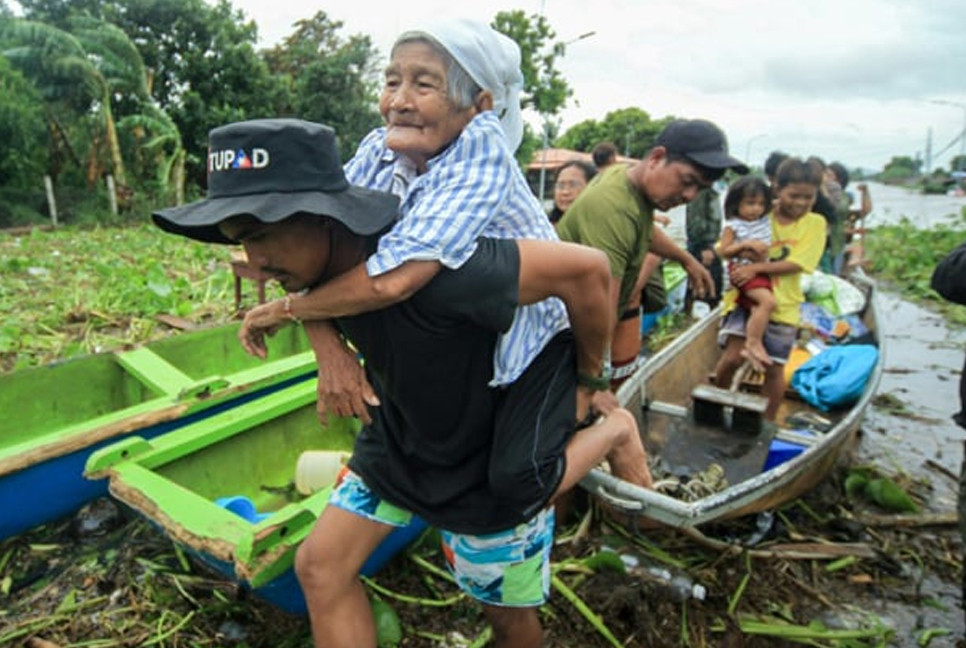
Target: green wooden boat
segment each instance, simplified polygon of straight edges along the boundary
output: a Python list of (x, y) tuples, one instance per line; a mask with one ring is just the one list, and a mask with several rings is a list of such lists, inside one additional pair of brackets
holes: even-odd
[(88, 355), (49, 365), (20, 370), (0, 376), (0, 529), (0, 540), (74, 511), (87, 502), (106, 493), (105, 484), (82, 479), (84, 461), (93, 450), (134, 433), (149, 438), (288, 385), (316, 375), (314, 355), (303, 332), (297, 327), (287, 327), (269, 340), (269, 360), (262, 360), (245, 354), (237, 340), (238, 322), (228, 325), (187, 332), (126, 351)]
[[(307, 450), (351, 451), (360, 423), (352, 418), (335, 419), (323, 426), (316, 412), (316, 381), (310, 379), (149, 440), (134, 436), (92, 453), (84, 471), (88, 478), (107, 478), (111, 495), (158, 526), (192, 556), (226, 578), (252, 590), (258, 596), (290, 612), (305, 613), (305, 601), (292, 569), (296, 548), (308, 534), (328, 500), (331, 487), (303, 496), (294, 487), (297, 458)], [(374, 573), (393, 555), (422, 532), (426, 524), (418, 519), (390, 535), (363, 566), (363, 574)]]

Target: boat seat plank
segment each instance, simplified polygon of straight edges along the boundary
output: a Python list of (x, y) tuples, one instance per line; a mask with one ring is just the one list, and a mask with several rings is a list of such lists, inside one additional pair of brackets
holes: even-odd
[(755, 394), (751, 394), (746, 392), (732, 391), (710, 385), (702, 384), (693, 388), (691, 394), (693, 400), (742, 409), (763, 414), (769, 402), (765, 397)]
[(672, 403), (654, 400), (646, 404), (645, 409), (648, 411), (672, 416), (683, 417), (687, 417), (689, 413), (688, 409), (686, 407)]
[(187, 386), (197, 382), (145, 346), (116, 354), (117, 361), (126, 370), (132, 374), (141, 382), (161, 395), (168, 394), (177, 394)]
[(759, 430), (768, 402), (767, 398), (756, 394), (728, 390), (708, 384), (700, 384), (693, 388), (691, 393), (694, 416), (695, 421), (711, 425), (724, 425), (724, 407), (732, 408), (732, 429)]

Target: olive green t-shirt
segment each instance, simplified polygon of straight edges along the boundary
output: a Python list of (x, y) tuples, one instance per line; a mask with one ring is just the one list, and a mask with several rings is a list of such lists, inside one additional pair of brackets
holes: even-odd
[(627, 178), (627, 164), (615, 164), (596, 175), (570, 206), (556, 226), (557, 233), (562, 240), (586, 245), (597, 248), (605, 252), (609, 260), (612, 276), (621, 281), (618, 305), (618, 314), (623, 313), (629, 301), (646, 253), (650, 246), (653, 223), (653, 208)]

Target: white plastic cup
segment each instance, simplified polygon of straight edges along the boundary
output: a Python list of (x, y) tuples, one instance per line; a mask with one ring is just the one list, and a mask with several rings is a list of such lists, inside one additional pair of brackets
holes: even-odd
[(342, 451), (313, 451), (304, 451), (299, 457), (296, 465), (295, 478), (295, 485), (298, 492), (307, 495), (327, 487), (333, 484), (340, 471), (349, 459), (349, 453)]

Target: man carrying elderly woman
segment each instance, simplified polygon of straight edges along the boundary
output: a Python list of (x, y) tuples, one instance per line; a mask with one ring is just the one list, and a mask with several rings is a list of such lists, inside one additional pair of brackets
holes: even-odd
[[(519, 48), (511, 40), (483, 24), (458, 19), (402, 33), (392, 49), (379, 106), (386, 125), (370, 132), (344, 170), (350, 184), (394, 193), (400, 200), (398, 219), (367, 259), (329, 280), (249, 311), (239, 336), (249, 353), (265, 355), (264, 336), (293, 321), (303, 322), (319, 360), (319, 413), (358, 417), (366, 423), (385, 423), (379, 396), (332, 321), (404, 303), (440, 273), (462, 268), (478, 251), (481, 239), (558, 240), (512, 155), (522, 136), (519, 95), (522, 85)], [(481, 603), (499, 646), (540, 646), (542, 633), (536, 611), (549, 594), (549, 556), (553, 535), (553, 501), (565, 484), (571, 486), (603, 458), (625, 479), (646, 487), (651, 481), (635, 422), (607, 390), (607, 339), (596, 345), (581, 344), (576, 328), (577, 314), (556, 296), (531, 303), (521, 283), (521, 297), (508, 329), (496, 337), (489, 387), (501, 396), (495, 424), (511, 422), (537, 401), (512, 396), (516, 387), (527, 382), (528, 371), (556, 357), (575, 322), (576, 362), (560, 364), (562, 379), (573, 383), (572, 391), (546, 388), (543, 405), (573, 421), (566, 432), (544, 429), (540, 418), (525, 432), (544, 453), (548, 434), (564, 434), (565, 449), (554, 461), (553, 483), (544, 483), (522, 523), (515, 510), (467, 524), (467, 511), (434, 506), (431, 483), (400, 494), (392, 475), (381, 474), (360, 461), (351, 465), (356, 474), (349, 493), (336, 488), (333, 499), (297, 556), (296, 569), (308, 603), (317, 646), (374, 646), (371, 615), (356, 573), (360, 565), (344, 560), (345, 542), (383, 532), (394, 520), (379, 518), (369, 506), (374, 499), (398, 507), (401, 499), (443, 533), (444, 552), (461, 588)], [(492, 448), (489, 470), (468, 486), (484, 499), (506, 491), (507, 484), (493, 483), (492, 475), (518, 475), (530, 481), (537, 462), (549, 459)], [(458, 378), (448, 391), (423, 397), (427, 405), (461, 397)], [(576, 431), (576, 423), (596, 410), (603, 423)], [(434, 448), (411, 447), (415, 464)], [(410, 462), (398, 462), (392, 469), (407, 473)], [(443, 479), (467, 480), (477, 476), (449, 475)], [(413, 475), (400, 483), (417, 484), (421, 480)]]

